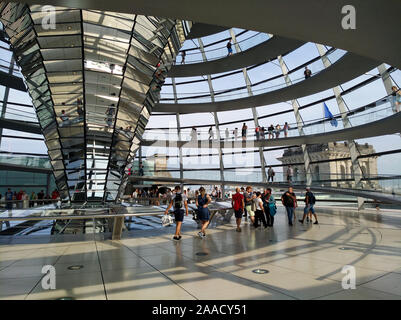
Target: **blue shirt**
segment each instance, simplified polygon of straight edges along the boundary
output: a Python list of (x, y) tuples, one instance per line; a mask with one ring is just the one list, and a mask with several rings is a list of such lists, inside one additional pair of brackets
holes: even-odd
[(10, 192), (7, 191), (5, 194), (5, 199), (8, 200), (12, 200), (13, 196), (13, 194), (10, 190)]

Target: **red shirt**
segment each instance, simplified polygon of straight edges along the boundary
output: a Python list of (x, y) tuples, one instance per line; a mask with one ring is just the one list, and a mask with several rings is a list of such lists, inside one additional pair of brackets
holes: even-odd
[(233, 205), (234, 209), (235, 210), (243, 209), (243, 202), (244, 196), (240, 193), (235, 193), (232, 198), (233, 199), (234, 207)]

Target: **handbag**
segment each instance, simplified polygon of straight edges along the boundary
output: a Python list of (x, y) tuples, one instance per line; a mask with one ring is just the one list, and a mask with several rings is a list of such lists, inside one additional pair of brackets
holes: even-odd
[(161, 220), (163, 228), (164, 227), (165, 227), (169, 226), (173, 224), (173, 220), (171, 216), (169, 215), (164, 215)]
[(198, 209), (197, 209), (193, 211), (193, 220), (198, 221)]
[(277, 209), (277, 208), (275, 200), (271, 202), (269, 200), (269, 209), (270, 215), (274, 217), (275, 213), (276, 215)]

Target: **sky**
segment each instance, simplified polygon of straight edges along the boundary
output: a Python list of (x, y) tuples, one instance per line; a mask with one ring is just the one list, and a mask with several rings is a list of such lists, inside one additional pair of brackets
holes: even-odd
[[(343, 96), (347, 106), (351, 110), (375, 101), (385, 96), (386, 92), (382, 80), (379, 79)], [(0, 147), (0, 151), (46, 154), (47, 150), (43, 141), (3, 138)], [(317, 56), (318, 52), (315, 44), (307, 43), (283, 58), (289, 69), (293, 68)], [(401, 149), (401, 136), (396, 134), (384, 136), (357, 140), (360, 144), (368, 143), (372, 144), (376, 152)], [(251, 84), (281, 74), (277, 59), (248, 71)], [(242, 120), (252, 118), (252, 112), (250, 108), (218, 113), (218, 122), (239, 121), (239, 123), (220, 127), (223, 133), (226, 127), (231, 131), (236, 127), (241, 128)], [(378, 157), (378, 164), (379, 174), (400, 174), (401, 160), (400, 153)], [(211, 81), (214, 91), (243, 86), (245, 82), (242, 72), (237, 74)], [(181, 126), (194, 126), (208, 124), (215, 124), (213, 114), (209, 113), (180, 115)], [(259, 43), (268, 39), (267, 35), (252, 31), (248, 31), (236, 38), (243, 51)], [(189, 96), (209, 92), (208, 81), (177, 86), (177, 93), (179, 97)], [(196, 162), (193, 158), (184, 158), (184, 168), (219, 168), (219, 161), (218, 156), (212, 156)], [(152, 115), (146, 128), (176, 127), (176, 115)], [(10, 106), (6, 113), (6, 118), (34, 121), (36, 117), (33, 109)], [(265, 126), (295, 122), (295, 115), (291, 112), (260, 120), (260, 125)], [(291, 101), (257, 107), (257, 115), (262, 116), (292, 108)], [(323, 117), (321, 103), (300, 111), (302, 117), (305, 122)], [(224, 42), (206, 48), (207, 60), (224, 57), (227, 52)], [(278, 88), (283, 85), (283, 78), (254, 87), (255, 95)], [(31, 104), (29, 94), (10, 89), (9, 102)], [(333, 95), (332, 89), (315, 94), (299, 98), (298, 102), (302, 105)], [(372, 75), (378, 73), (377, 68), (340, 86), (345, 90), (367, 79)], [(265, 152), (265, 157), (267, 164), (280, 164), (277, 158), (281, 156), (283, 151), (275, 151)], [(205, 45), (230, 36), (227, 30), (202, 39)], [(201, 61), (202, 57), (199, 50), (187, 52), (186, 63)], [(328, 99), (326, 103), (333, 115), (339, 113), (338, 107), (335, 99)], [(0, 65), (6, 66), (10, 58), (10, 53), (0, 49)], [(235, 99), (247, 96), (245, 89), (239, 93), (231, 93), (218, 99)], [(143, 154), (149, 156), (155, 153), (166, 153), (167, 150), (143, 147)], [(172, 86), (164, 86), (161, 92), (161, 98), (172, 98)], [(401, 72), (397, 70), (391, 74), (397, 86), (401, 86)], [(319, 60), (309, 67), (315, 73), (323, 69), (323, 63)], [(197, 40), (187, 40), (184, 44), (183, 49), (188, 49), (198, 45)], [(182, 103), (196, 102), (210, 102), (210, 98), (181, 100)], [(224, 156), (224, 166), (234, 166), (240, 164), (232, 163), (232, 157)], [(246, 160), (256, 165), (260, 165), (259, 153), (254, 153), (254, 158)], [(177, 159), (169, 159), (168, 168), (179, 168)], [(192, 80), (197, 80), (205, 77), (176, 78), (177, 83)], [(294, 82), (302, 76), (303, 69), (290, 76)], [(15, 135), (20, 136), (20, 132), (4, 130), (3, 134)], [(202, 149), (201, 154), (217, 153), (217, 149), (211, 150)], [(169, 155), (178, 155), (178, 150), (170, 148)], [(186, 153), (196, 154), (196, 150), (183, 149)], [(248, 128), (254, 128), (253, 120), (247, 122)], [(4, 97), (4, 87), (0, 87), (0, 96)], [(24, 136), (40, 137), (42, 136), (24, 133)], [(244, 30), (234, 28), (236, 35)], [(203, 128), (204, 137), (207, 137), (207, 128)], [(171, 78), (166, 78), (166, 84), (171, 83)], [(336, 54), (343, 54), (342, 50), (338, 50)], [(176, 62), (180, 63), (182, 58), (178, 57)], [(239, 163), (243, 166), (243, 159)]]

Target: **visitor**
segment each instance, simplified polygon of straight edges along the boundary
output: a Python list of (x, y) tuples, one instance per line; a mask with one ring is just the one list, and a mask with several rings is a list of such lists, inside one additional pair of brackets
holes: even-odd
[(392, 86), (392, 102), (393, 112), (400, 112), (401, 104), (401, 89), (399, 89), (395, 86)]
[(268, 183), (271, 179), (272, 184), (274, 181), (275, 171), (273, 170), (271, 166), (269, 166), (268, 173)]
[(22, 202), (23, 206), (21, 206), (25, 209), (29, 208), (29, 196), (24, 190), (22, 198)]
[(279, 138), (281, 129), (281, 127), (278, 123), (275, 128), (275, 131), (276, 139)]
[(69, 121), (69, 118), (66, 113), (65, 110), (62, 110), (60, 118), (62, 121), (61, 126), (63, 126), (68, 125)]
[(24, 192), (21, 190), (20, 190), (17, 195), (17, 207), (18, 209), (22, 209), (23, 207), (23, 198)]
[(266, 229), (268, 225), (266, 221), (264, 211), (263, 202), (261, 198), (261, 194), (259, 191), (255, 193), (255, 198), (254, 196), (253, 202), (255, 210), (255, 218), (254, 227), (257, 228), (259, 227), (259, 221), (261, 221), (261, 222)]
[[(315, 220), (314, 224), (318, 224), (318, 221), (317, 216), (314, 209), (314, 204), (316, 203), (316, 199), (314, 195), (311, 191), (310, 187), (307, 187), (306, 190), (305, 199), (305, 203), (304, 214), (302, 220), (299, 220), (300, 223), (301, 221), (302, 225), (304, 221), (306, 216), (310, 213), (315, 217)], [(311, 221), (312, 223), (312, 218)]]
[(214, 133), (211, 125), (208, 132), (209, 136), (209, 140), (214, 140)]
[(206, 237), (206, 235), (205, 231), (209, 224), (210, 214), (210, 212), (208, 206), (211, 202), (211, 199), (209, 195), (207, 195), (204, 187), (200, 187), (199, 190), (199, 194), (196, 200), (196, 205), (198, 209), (198, 219), (200, 220), (201, 224), (201, 230), (198, 234), (198, 236), (202, 239)]
[(33, 191), (30, 196), (30, 207), (32, 207), (36, 206), (36, 204), (37, 196), (35, 192)]
[(258, 126), (256, 126), (255, 130), (256, 140), (258, 141), (260, 137), (259, 133), (260, 127)]
[(51, 198), (53, 200), (58, 200), (60, 196), (58, 191), (57, 190), (56, 188), (52, 193)]
[(291, 165), (289, 165), (287, 169), (287, 173), (286, 171), (287, 177), (287, 181), (290, 185), (292, 183), (293, 179), (294, 171)]
[(248, 219), (248, 214), (250, 218), (250, 215), (252, 198), (252, 188), (253, 187), (249, 186), (244, 190), (242, 187), (242, 193), (244, 197), (244, 201), (245, 207), (243, 218), (244, 216), (246, 222)]
[(226, 140), (230, 139), (229, 138), (229, 130), (230, 129), (226, 128), (225, 133)]
[(233, 130), (233, 135), (236, 141), (237, 141), (238, 137), (238, 128), (235, 128), (234, 132)]
[(236, 230), (237, 232), (241, 232), (241, 227), (240, 229), (241, 221), (244, 209), (244, 197), (240, 192), (240, 188), (238, 187), (236, 188), (236, 192), (232, 197), (232, 202), (231, 200), (232, 208), (233, 208), (236, 220), (237, 227)]
[(174, 190), (175, 190), (171, 198), (171, 201), (168, 206), (165, 212), (166, 216), (169, 212), (170, 208), (174, 206), (174, 212), (176, 225), (176, 229), (175, 234), (173, 238), (175, 240), (179, 240), (182, 238), (181, 233), (181, 228), (184, 217), (184, 213), (183, 206), (185, 206), (185, 215), (188, 216), (188, 206), (187, 199), (186, 195), (181, 193), (181, 187), (177, 185)]
[(263, 141), (265, 138), (265, 127), (261, 127), (260, 130), (260, 136)]
[(250, 219), (252, 224), (254, 224), (254, 218), (255, 214), (253, 210), (252, 209), (252, 198), (253, 200), (252, 187), (247, 185), (246, 190), (244, 193), (245, 207), (244, 218), (245, 216), (245, 222), (247, 219), (247, 215), (249, 215)]
[(9, 187), (5, 193), (6, 209), (8, 210), (12, 210), (13, 206), (13, 201), (12, 203), (13, 197), (13, 193)]
[(312, 73), (310, 69), (309, 70), (307, 66), (305, 66), (304, 75), (305, 75), (305, 79), (307, 79), (311, 77)]
[(262, 197), (263, 204), (266, 217), (267, 225), (270, 227), (272, 227), (274, 223), (274, 217), (277, 211), (277, 206), (276, 208), (275, 200), (272, 194), (272, 190), (271, 188), (267, 188), (264, 193)]
[[(12, 202), (14, 195), (10, 188), (9, 187), (5, 193), (6, 208), (9, 212), (10, 210), (9, 215), (13, 207), (13, 202)], [(6, 228), (10, 228), (10, 221), (4, 221)], [(0, 230), (2, 230), (3, 221), (0, 221)]]
[(218, 194), (217, 189), (217, 187), (214, 187), (212, 191), (211, 195), (213, 199), (217, 199)]
[(273, 139), (274, 137), (274, 127), (272, 123), (268, 128), (268, 137), (269, 139)]
[(288, 220), (289, 225), (292, 226), (293, 224), (293, 217), (295, 217), (295, 209), (297, 206), (297, 202), (295, 192), (294, 194), (293, 189), (291, 186), (287, 189), (289, 190), (283, 194), (281, 198), (282, 203), (286, 209)]
[(83, 121), (84, 117), (84, 111), (82, 106), (81, 105), (77, 105), (77, 109), (78, 117), (76, 122), (78, 122)]
[(45, 196), (45, 195), (42, 189), (38, 194), (38, 195), (37, 199), (41, 201), (38, 201), (38, 205), (43, 205), (44, 203), (43, 204), (43, 200)]
[[(139, 189), (134, 189), (134, 190), (131, 196), (132, 200), (132, 202), (136, 204), (137, 203), (138, 203), (137, 199), (139, 195)], [(166, 204), (170, 202), (171, 200), (170, 198), (170, 201), (166, 202)], [(132, 220), (131, 218), (130, 220)]]
[(243, 123), (242, 130), (242, 140), (246, 140), (247, 132), (248, 127), (247, 127), (246, 123)]
[(285, 137), (289, 136), (288, 135), (288, 131), (290, 127), (286, 121), (283, 128)]
[(181, 64), (185, 64), (186, 51), (184, 49), (181, 53)]
[(139, 175), (140, 176), (144, 176), (144, 171), (142, 163), (140, 163), (139, 168), (138, 176)]
[(106, 121), (107, 125), (109, 128), (112, 127), (113, 123), (113, 118), (115, 111), (114, 107), (115, 105), (113, 104), (107, 109), (105, 114), (107, 115)]
[(231, 41), (231, 38), (226, 45), (228, 53), (227, 56), (231, 56), (233, 53)]

